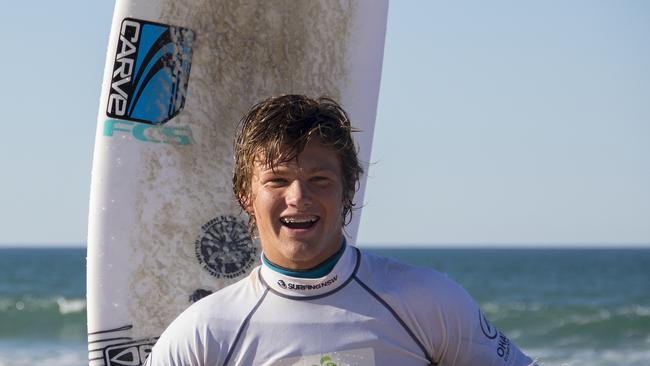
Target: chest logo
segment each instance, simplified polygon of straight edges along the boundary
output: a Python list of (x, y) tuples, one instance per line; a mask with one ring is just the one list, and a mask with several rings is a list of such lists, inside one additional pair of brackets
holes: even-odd
[(345, 366), (349, 365), (364, 366), (375, 366), (375, 354), (373, 348), (362, 348), (360, 349), (345, 350), (333, 352), (329, 352), (325, 354), (310, 355), (288, 358), (274, 362), (273, 366)]

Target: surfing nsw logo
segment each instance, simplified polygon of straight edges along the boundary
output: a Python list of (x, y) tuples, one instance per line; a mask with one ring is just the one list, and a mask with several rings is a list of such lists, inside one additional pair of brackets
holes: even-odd
[(287, 283), (283, 280), (278, 280), (277, 283), (280, 287), (284, 289), (304, 291), (321, 289), (321, 288), (329, 286), (336, 282), (338, 280), (338, 276), (335, 276), (330, 279), (326, 281), (313, 285), (308, 285), (291, 283)]
[(125, 18), (121, 24), (107, 105), (107, 113), (109, 117), (153, 124), (161, 124), (167, 122), (179, 113), (184, 106), (191, 65), (192, 47), (195, 37), (194, 32), (189, 29), (129, 18)]

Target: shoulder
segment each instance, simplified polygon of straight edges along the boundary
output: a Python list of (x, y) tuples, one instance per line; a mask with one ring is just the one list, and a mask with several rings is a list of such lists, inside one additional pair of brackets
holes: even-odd
[(472, 317), (476, 305), (471, 297), (461, 286), (446, 275), (432, 268), (411, 265), (397, 260), (376, 255), (365, 251), (361, 251), (361, 260), (358, 276), (360, 280), (366, 283), (367, 287), (390, 306), (399, 316), (425, 347), (433, 359), (438, 359), (441, 350), (446, 342), (456, 334), (450, 334), (466, 327), (466, 320)]
[(430, 268), (414, 266), (392, 259), (380, 257), (364, 251), (362, 255), (359, 273), (360, 280), (368, 282), (368, 286), (394, 308), (404, 321), (428, 349), (435, 360), (439, 360), (441, 364), (470, 365), (484, 364), (501, 365), (532, 365), (533, 361), (527, 357), (499, 331), (486, 320), (475, 301), (463, 287), (444, 274)]
[(249, 276), (206, 297), (191, 305), (176, 318), (164, 331), (152, 350), (149, 363), (145, 365), (194, 365), (217, 364), (227, 351), (233, 335), (249, 311), (257, 302), (261, 294), (256, 269)]
[[(245, 314), (249, 305), (253, 307), (264, 289), (259, 282), (258, 268), (255, 268), (248, 276), (205, 297), (199, 300), (186, 309), (179, 317), (178, 320), (184, 320), (192, 324), (196, 322), (212, 324), (215, 321), (222, 321), (228, 318), (237, 318), (238, 315)], [(219, 308), (219, 312), (214, 310)]]
[(383, 257), (361, 249), (361, 262), (358, 274), (359, 278), (372, 288), (384, 293), (397, 293), (401, 296), (410, 299), (417, 299), (416, 303), (427, 302), (427, 306), (451, 304), (459, 302), (473, 301), (463, 287), (443, 273), (431, 268), (412, 265), (390, 258)]
[[(431, 268), (412, 265), (394, 259), (382, 257), (362, 250), (361, 261), (358, 276), (368, 287), (389, 304), (411, 324), (416, 324), (420, 327), (428, 328), (426, 332), (430, 337), (432, 334), (441, 335), (441, 330), (447, 329), (449, 324), (465, 325), (478, 315), (478, 307), (475, 301), (462, 286), (445, 274)], [(432, 344), (436, 342), (435, 338), (431, 340)]]
[(378, 256), (362, 250), (358, 277), (367, 287), (390, 306), (424, 346), (433, 359), (439, 359), (443, 351), (452, 339), (465, 336), (475, 317), (479, 315), (477, 305), (470, 295), (461, 286), (446, 275), (430, 268), (411, 265), (394, 259)]

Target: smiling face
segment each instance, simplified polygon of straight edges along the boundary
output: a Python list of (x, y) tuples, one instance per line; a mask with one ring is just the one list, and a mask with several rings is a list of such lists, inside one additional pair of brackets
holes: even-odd
[(264, 164), (264, 159), (257, 159), (254, 165), (251, 185), (252, 195), (248, 212), (255, 217), (261, 243), (266, 258), (275, 264), (290, 269), (299, 270), (310, 269), (325, 261), (339, 249), (343, 238), (342, 234), (343, 190), (341, 167), (338, 156), (335, 151), (316, 140), (312, 140), (306, 145), (304, 150), (298, 154), (296, 159), (277, 164), (274, 170)]

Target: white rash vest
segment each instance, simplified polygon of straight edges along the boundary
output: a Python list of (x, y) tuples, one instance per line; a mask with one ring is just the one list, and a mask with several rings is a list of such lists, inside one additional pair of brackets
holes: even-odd
[(477, 305), (461, 286), (432, 269), (412, 266), (390, 259), (373, 255), (349, 245), (331, 272), (324, 277), (313, 279), (290, 277), (279, 273), (265, 265), (259, 266), (246, 278), (198, 301), (181, 314), (164, 332), (144, 365), (197, 365), (216, 366), (227, 365), (382, 366), (410, 365), (507, 366), (536, 365), (533, 361), (522, 353), (510, 340), (487, 321)]

